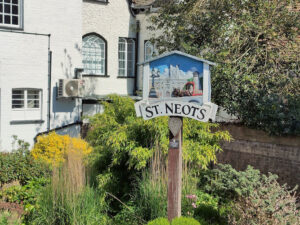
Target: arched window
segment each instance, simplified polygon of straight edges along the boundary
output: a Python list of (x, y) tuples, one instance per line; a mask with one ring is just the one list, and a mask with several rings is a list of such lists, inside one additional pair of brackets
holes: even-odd
[(119, 66), (119, 76), (124, 77), (134, 77), (135, 75), (135, 40), (130, 38), (119, 38), (119, 48), (118, 52)]
[(145, 61), (149, 60), (153, 57), (154, 51), (154, 47), (152, 43), (150, 41), (146, 41), (144, 45), (144, 59)]
[(99, 36), (95, 34), (90, 34), (83, 37), (83, 43), (82, 52), (83, 60), (84, 74), (95, 75), (106, 75), (106, 41), (102, 38)]

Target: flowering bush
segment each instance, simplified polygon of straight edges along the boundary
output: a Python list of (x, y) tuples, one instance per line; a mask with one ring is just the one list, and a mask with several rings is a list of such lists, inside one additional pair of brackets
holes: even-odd
[(85, 156), (92, 152), (92, 149), (87, 142), (80, 138), (73, 138), (67, 135), (59, 135), (52, 131), (49, 135), (45, 135), (38, 137), (37, 142), (31, 152), (31, 153), (35, 159), (40, 159), (54, 166), (56, 166), (65, 161), (65, 156), (71, 151), (79, 154)]

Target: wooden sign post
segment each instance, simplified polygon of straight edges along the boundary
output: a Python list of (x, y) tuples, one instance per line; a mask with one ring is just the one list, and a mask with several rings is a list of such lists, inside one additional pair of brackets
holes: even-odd
[(177, 217), (181, 217), (181, 201), (182, 179), (182, 147), (183, 121), (182, 117), (186, 117), (200, 121), (206, 122), (210, 119), (214, 120), (218, 106), (210, 102), (211, 89), (210, 84), (210, 71), (209, 66), (216, 64), (178, 51), (173, 51), (144, 62), (139, 64), (143, 66), (143, 100), (135, 103), (135, 108), (137, 116), (141, 116), (146, 120), (161, 116), (169, 116), (169, 131), (170, 135), (169, 140), (168, 165), (168, 217), (169, 221)]
[(182, 133), (183, 121), (182, 117), (169, 117), (169, 125), (170, 135), (169, 140), (168, 165), (168, 204), (167, 208), (168, 212), (168, 219), (170, 222), (174, 218), (181, 216), (181, 201), (182, 179)]

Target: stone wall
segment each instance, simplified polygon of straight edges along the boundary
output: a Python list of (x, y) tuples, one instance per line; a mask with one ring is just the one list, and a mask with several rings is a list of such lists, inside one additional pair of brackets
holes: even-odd
[(249, 165), (250, 165), (264, 173), (272, 172), (278, 175), (280, 184), (286, 183), (291, 186), (300, 185), (300, 137), (284, 137), (270, 136), (264, 132), (237, 125), (221, 125), (221, 130), (228, 130), (234, 139), (231, 143), (226, 142), (222, 144), (223, 152), (218, 155), (218, 162), (231, 164), (236, 170), (244, 170)]

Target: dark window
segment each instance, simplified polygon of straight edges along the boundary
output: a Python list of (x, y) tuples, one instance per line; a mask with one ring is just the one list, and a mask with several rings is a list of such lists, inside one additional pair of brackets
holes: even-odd
[(5, 27), (10, 27), (21, 28), (22, 10), (22, 5), (23, 1), (21, 0), (0, 0), (0, 26)]

